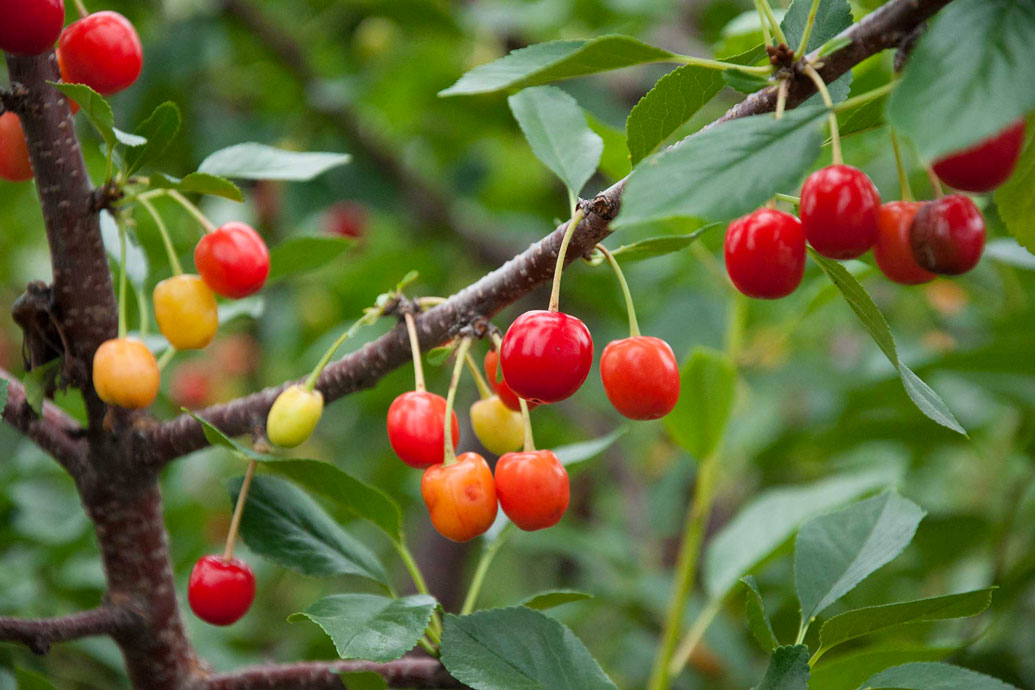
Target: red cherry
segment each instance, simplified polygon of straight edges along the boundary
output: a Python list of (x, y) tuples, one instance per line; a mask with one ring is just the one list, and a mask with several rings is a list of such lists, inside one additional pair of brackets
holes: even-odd
[(876, 241), (878, 230), (877, 216), (880, 205), (880, 195), (868, 176), (860, 170), (846, 165), (832, 165), (812, 173), (806, 180), (801, 190), (800, 215), (806, 239), (817, 252), (826, 257), (836, 259), (852, 259), (866, 252)]
[(535, 310), (522, 314), (511, 324), (502, 342), (500, 360), (504, 378), (513, 392), (526, 399), (541, 403), (554, 403), (567, 398), (576, 392), (588, 376), (593, 361), (593, 344), (589, 330), (581, 320), (565, 313)]
[(1026, 122), (1022, 119), (999, 133), (969, 148), (941, 159), (934, 164), (934, 169), (939, 178), (947, 184), (957, 189), (972, 192), (985, 192), (993, 190), (1007, 180), (1013, 172), (1023, 147)]
[(194, 256), (196, 268), (207, 285), (217, 294), (232, 298), (241, 298), (254, 293), (261, 289), (269, 273), (270, 259), (267, 245), (254, 229), (242, 222), (229, 222), (202, 237), (195, 249)]
[(225, 626), (234, 623), (246, 614), (254, 600), (256, 586), (254, 573), (246, 563), (238, 559), (233, 559), (228, 562), (215, 555), (210, 555), (200, 558), (192, 570), (188, 585), (188, 601), (193, 612), (202, 620), (213, 625)]
[(532, 531), (555, 526), (564, 515), (569, 503), (569, 478), (567, 472), (555, 454), (548, 450), (506, 453), (498, 459), (495, 472), (496, 493), (505, 514), (522, 530)]
[(879, 231), (877, 241), (874, 247), (874, 257), (879, 268), (891, 281), (906, 285), (914, 285), (929, 282), (937, 276), (923, 268), (917, 262), (910, 244), (910, 229), (916, 213), (923, 204), (919, 202), (896, 201), (885, 204), (881, 207), (879, 214)]
[(605, 348), (600, 360), (601, 375), (606, 395), (616, 409), (627, 418), (638, 420), (649, 420), (661, 418), (670, 413), (678, 401), (680, 388), (680, 373), (673, 351), (667, 342), (656, 337), (635, 336), (610, 342)]
[(325, 219), (325, 226), (328, 233), (334, 235), (359, 239), (365, 235), (368, 221), (368, 213), (366, 207), (356, 202), (340, 202), (333, 205), (328, 209)]
[(71, 24), (61, 33), (57, 50), (59, 66), (65, 82), (86, 84), (105, 97), (130, 87), (139, 76), (142, 66), (142, 47), (136, 31), (131, 23), (121, 14), (111, 11), (101, 11), (89, 15)]
[(735, 220), (728, 227), (725, 239), (725, 263), (730, 278), (739, 291), (750, 297), (765, 299), (774, 299), (784, 297), (792, 293), (801, 282), (804, 274), (805, 260), (805, 238), (801, 222), (794, 216), (778, 210), (763, 208)]
[(492, 472), (484, 458), (476, 453), (468, 452), (458, 456), (455, 463), (448, 466), (440, 463), (427, 468), (422, 477), (421, 492), (434, 526), (439, 533), (453, 541), (464, 542), (485, 533), (494, 523), (498, 510), (496, 491)]
[(177, 407), (185, 407), (191, 409), (199, 409), (209, 403), (212, 397), (211, 375), (207, 367), (198, 360), (191, 360), (177, 367), (173, 372), (170, 387), (170, 398)]
[[(494, 391), (506, 407), (514, 411), (520, 411), (520, 405), (518, 396), (513, 392), (505, 380), (498, 376), (498, 366), (499, 356), (498, 352), (494, 350), (490, 350), (486, 355), (484, 361), (484, 366), (485, 374)], [(530, 410), (537, 406), (537, 403), (526, 400), (526, 404)]]
[(983, 216), (971, 200), (964, 195), (949, 195), (923, 205), (917, 212), (910, 229), (910, 242), (913, 253), (919, 265), (932, 272), (947, 275), (959, 275), (974, 268), (982, 255), (986, 234)]
[[(425, 468), (438, 463), (442, 463), (444, 458), (444, 439), (443, 432), (446, 401), (441, 396), (425, 391), (411, 391), (400, 395), (391, 404), (387, 416), (387, 426), (389, 441), (394, 451), (403, 462), (415, 468)], [(452, 417), (452, 439), (454, 448), (459, 439), (459, 427), (457, 417), (454, 410)]]
[(0, 51), (23, 56), (40, 54), (50, 49), (58, 38), (64, 25), (65, 13), (63, 0), (0, 0), (0, 16), (4, 17), (0, 25)]
[(27, 145), (21, 124), (17, 115), (12, 112), (7, 112), (0, 115), (0, 178), (10, 181), (23, 181), (32, 179), (33, 175)]

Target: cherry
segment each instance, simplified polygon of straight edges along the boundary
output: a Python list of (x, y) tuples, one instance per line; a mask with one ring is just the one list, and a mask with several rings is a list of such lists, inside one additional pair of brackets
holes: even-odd
[[(519, 397), (514, 393), (506, 382), (498, 373), (499, 354), (496, 350), (491, 350), (485, 355), (484, 362), (484, 368), (486, 377), (497, 395), (506, 407), (516, 412), (520, 412), (520, 406)], [(531, 401), (525, 401), (529, 411), (538, 405)]]
[(188, 585), (188, 601), (193, 612), (202, 620), (213, 625), (226, 626), (234, 623), (246, 614), (254, 601), (256, 586), (254, 572), (244, 561), (235, 558), (225, 562), (221, 556), (207, 555), (198, 560), (192, 570)]
[(459, 542), (467, 541), (486, 532), (495, 520), (498, 508), (495, 484), (492, 473), (484, 458), (476, 453), (468, 452), (458, 456), (455, 463), (449, 465), (435, 464), (425, 470), (421, 483), (421, 493), (429, 512), (432, 523), (438, 532), (448, 539)]
[(0, 115), (0, 178), (10, 181), (23, 181), (32, 179), (33, 175), (27, 145), (19, 118), (14, 112), (7, 112)]
[(871, 248), (877, 238), (878, 228), (877, 216), (880, 204), (880, 194), (867, 175), (857, 168), (845, 165), (832, 165), (812, 173), (806, 180), (801, 191), (800, 216), (806, 239), (818, 253), (829, 258), (838, 259), (851, 259), (861, 255)]
[(569, 480), (567, 472), (555, 454), (548, 450), (507, 453), (497, 461), (495, 476), (497, 496), (505, 514), (522, 530), (531, 531), (547, 528), (556, 525), (563, 516), (569, 503)]
[(101, 11), (89, 15), (71, 24), (62, 32), (58, 43), (57, 54), (60, 70), (65, 82), (86, 84), (102, 95), (110, 96), (131, 86), (139, 76), (142, 66), (142, 47), (136, 31), (131, 23), (121, 14), (111, 11)]
[(205, 406), (212, 398), (211, 376), (207, 368), (198, 360), (192, 360), (179, 365), (173, 372), (170, 387), (170, 396), (174, 404), (178, 407), (185, 407), (189, 409), (197, 409)]
[(325, 219), (325, 226), (329, 234), (358, 239), (362, 238), (365, 234), (368, 221), (367, 209), (363, 205), (353, 202), (340, 202), (333, 205), (328, 209)]
[(949, 195), (922, 205), (917, 212), (910, 229), (910, 244), (917, 263), (922, 267), (935, 273), (950, 275), (962, 274), (972, 269), (979, 261), (984, 248), (986, 233), (982, 214), (968, 197), (961, 195)]
[(307, 389), (303, 386), (295, 384), (289, 387), (279, 394), (268, 413), (266, 430), (269, 440), (276, 445), (287, 448), (296, 447), (308, 439), (315, 429), (322, 415), (324, 400), (320, 391)]
[(37, 55), (50, 49), (58, 38), (65, 21), (64, 0), (1, 0), (0, 5), (0, 13), (3, 17), (0, 27), (0, 51), (22, 56)]
[(1007, 180), (1013, 172), (1023, 147), (1026, 122), (1022, 119), (995, 135), (969, 148), (938, 160), (933, 167), (939, 178), (947, 184), (957, 189), (972, 192), (985, 192), (993, 190)]
[(183, 274), (169, 278), (158, 283), (153, 292), (154, 315), (160, 330), (172, 346), (178, 350), (199, 349), (206, 347), (215, 336), (218, 326), (218, 309), (214, 293), (198, 275)]
[(526, 399), (541, 403), (554, 403), (568, 398), (579, 389), (587, 377), (593, 361), (593, 344), (589, 330), (579, 318), (557, 311), (533, 310), (522, 314), (512, 323), (504, 337), (500, 350), (500, 363), (505, 381), (514, 393)]
[(214, 292), (225, 297), (240, 298), (250, 295), (261, 289), (269, 273), (270, 259), (266, 244), (254, 229), (242, 222), (229, 222), (204, 236), (195, 248), (194, 254), (195, 264), (204, 281)]
[(94, 387), (99, 397), (106, 403), (129, 409), (142, 409), (151, 405), (158, 393), (160, 382), (160, 373), (156, 360), (145, 344), (139, 340), (131, 338), (118, 338), (105, 341), (97, 350), (93, 358), (92, 375)]
[(496, 395), (476, 402), (470, 407), (470, 419), (475, 435), (486, 449), (498, 455), (521, 448), (524, 437), (524, 427), (521, 413), (509, 409)]
[(764, 299), (782, 298), (792, 293), (800, 284), (804, 274), (805, 262), (805, 238), (801, 222), (794, 216), (778, 210), (763, 208), (735, 220), (729, 225), (725, 239), (725, 262), (729, 277), (739, 291), (750, 297)]
[[(425, 391), (410, 391), (397, 397), (390, 406), (387, 416), (387, 427), (390, 444), (397, 455), (404, 463), (416, 468), (425, 468), (444, 461), (444, 422), (446, 402), (441, 396)], [(452, 439), (454, 448), (459, 439), (459, 429), (458, 420), (454, 411), (452, 418)]]
[(891, 281), (906, 285), (914, 285), (929, 282), (937, 276), (923, 268), (917, 262), (910, 244), (910, 229), (915, 216), (922, 204), (921, 202), (896, 201), (885, 204), (881, 207), (879, 214), (879, 231), (877, 241), (874, 247), (874, 257), (879, 268)]
[(664, 340), (649, 336), (635, 336), (610, 342), (605, 348), (600, 360), (601, 375), (606, 395), (616, 409), (627, 418), (638, 420), (649, 420), (663, 417), (673, 410), (678, 400), (680, 389), (680, 372), (672, 349)]

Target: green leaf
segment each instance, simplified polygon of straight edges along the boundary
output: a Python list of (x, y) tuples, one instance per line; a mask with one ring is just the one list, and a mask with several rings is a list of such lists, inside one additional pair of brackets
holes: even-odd
[[(1011, 238), (995, 238), (986, 244), (983, 256), (1013, 267), (1028, 270), (1035, 270), (1035, 256)], [(1035, 214), (1035, 206), (1031, 211)]]
[(234, 441), (208, 422), (194, 414), (190, 413), (202, 426), (205, 435), (210, 444), (225, 447), (263, 464), (263, 467), (290, 480), (358, 517), (365, 519), (381, 529), (395, 542), (400, 544), (404, 541), (402, 512), (398, 503), (382, 491), (357, 479), (327, 462), (308, 459), (285, 458), (257, 452)]
[(355, 243), (348, 237), (303, 235), (291, 237), (276, 245), (270, 251), (270, 271), (268, 280), (273, 281), (318, 269), (334, 261)]
[(809, 247), (809, 254), (841, 292), (844, 298), (881, 350), (896, 369), (907, 394), (921, 412), (938, 424), (964, 435), (965, 431), (943, 400), (904, 363), (899, 360), (897, 348), (886, 319), (857, 279), (840, 263), (823, 257)]
[(261, 295), (254, 295), (249, 297), (220, 303), (218, 307), (218, 317), (219, 323), (224, 325), (238, 319), (244, 318), (257, 319), (261, 317), (265, 309), (265, 298)]
[(704, 554), (702, 576), (704, 588), (711, 599), (723, 597), (740, 578), (767, 558), (792, 536), (802, 522), (812, 516), (842, 504), (872, 490), (892, 483), (896, 479), (886, 471), (877, 470), (859, 474), (838, 476), (802, 486), (782, 486), (769, 489), (759, 494), (742, 508), (732, 520), (716, 533), (709, 542)]
[(640, 261), (684, 250), (692, 244), (705, 232), (722, 224), (709, 224), (689, 234), (653, 237), (628, 245), (624, 245), (612, 251), (613, 255), (623, 263)]
[(881, 97), (870, 101), (839, 116), (839, 133), (844, 137), (870, 130), (884, 125), (884, 114), (887, 97)]
[(339, 674), (343, 681), (346, 690), (388, 690), (387, 683), (381, 675), (375, 672), (344, 672)]
[(740, 93), (749, 94), (753, 93), (772, 84), (768, 78), (760, 75), (751, 74), (732, 69), (728, 69), (721, 72), (721, 76), (725, 84), (729, 86)]
[(630, 112), (626, 122), (626, 132), (629, 154), (634, 165), (647, 156), (655, 152), (662, 143), (720, 91), (724, 83), (721, 73), (714, 70), (692, 65), (685, 65), (665, 75), (639, 101)]
[(782, 189), (793, 187), (819, 155), (823, 136), (821, 125), (822, 108), (799, 108), (786, 113), (780, 121), (768, 114), (737, 119), (702, 131), (670, 148), (644, 159), (635, 168), (624, 191), (621, 212), (613, 224), (621, 227), (679, 217), (688, 217), (706, 220), (728, 220), (756, 208)]
[(317, 601), (305, 611), (291, 615), (290, 622), (306, 618), (320, 626), (332, 639), (339, 656), (345, 660), (366, 660), (378, 662), (388, 662), (399, 658), (415, 647), (427, 627), (437, 603), (433, 597), (421, 594), (395, 599), (373, 594), (341, 594), (326, 597)]
[(957, 0), (942, 10), (914, 49), (903, 73), (901, 83), (890, 96), (887, 117), (893, 126), (912, 140), (923, 159), (931, 161), (945, 154), (965, 148), (997, 133), (1035, 108), (1035, 62), (1030, 59), (1031, 46), (1035, 44), (1035, 4), (1028, 0)]
[(603, 140), (603, 150), (599, 166), (600, 172), (614, 180), (620, 179), (627, 176), (631, 171), (631, 166), (626, 139), (625, 131), (615, 127), (599, 119), (589, 112), (585, 112), (587, 122), (592, 130)]
[(474, 690), (548, 689), (553, 690), (617, 690), (615, 686), (578, 638), (567, 628), (555, 620), (525, 607), (486, 610), (466, 616), (446, 615), (441, 648), (442, 662), (451, 675)]
[[(387, 585), (387, 576), (374, 554), (342, 529), (304, 492), (287, 481), (267, 476), (254, 476), (241, 522), (241, 534), (248, 546), (257, 553), (285, 567), (307, 575), (322, 577), (338, 575), (351, 575), (366, 578), (383, 585)], [(242, 482), (241, 477), (230, 482), (231, 499), (236, 501)]]
[[(126, 265), (127, 277), (132, 284), (139, 288), (145, 286), (149, 273), (149, 262), (147, 256), (132, 230), (128, 227), (125, 228), (126, 236)], [(99, 213), (99, 218), (103, 244), (110, 259), (117, 268), (120, 260), (120, 247), (119, 228), (113, 216), (106, 210)]]
[(440, 366), (446, 363), (455, 350), (454, 345), (446, 345), (431, 349), (425, 353), (425, 359), (431, 366)]
[[(823, 45), (853, 24), (851, 8), (848, 0), (820, 0), (807, 47), (805, 52), (812, 52)], [(794, 0), (781, 22), (781, 27), (792, 50), (797, 50), (804, 33), (813, 0)]]
[(825, 660), (813, 668), (809, 684), (809, 690), (857, 690), (863, 682), (875, 673), (894, 665), (917, 661), (941, 661), (957, 651), (955, 647), (933, 648), (912, 648), (895, 643), (894, 647), (867, 648), (859, 652), (839, 656), (835, 659)]
[(113, 148), (117, 140), (114, 130), (114, 117), (111, 107), (101, 95), (85, 84), (70, 84), (55, 82), (48, 82), (69, 98), (79, 104), (82, 113), (94, 128), (98, 132), (109, 149)]
[(747, 586), (745, 609), (749, 630), (765, 652), (769, 653), (778, 647), (779, 643), (772, 629), (761, 594), (754, 578), (749, 575), (739, 580)]
[(544, 610), (575, 602), (583, 601), (594, 597), (590, 594), (572, 590), (552, 590), (533, 595), (525, 600), (519, 605), (536, 610)]
[(607, 35), (589, 40), (567, 40), (542, 43), (513, 51), (506, 56), (468, 71), (454, 85), (438, 93), (441, 97), (494, 92), (509, 89), (517, 89), (644, 63), (668, 61), (675, 57), (674, 53), (651, 46), (631, 37), (618, 35)]
[(573, 195), (577, 195), (598, 167), (603, 150), (603, 139), (590, 129), (584, 113), (574, 98), (557, 87), (541, 86), (522, 90), (508, 98), (508, 103), (535, 155), (563, 181)]
[(48, 382), (52, 381), (61, 363), (61, 358), (56, 358), (34, 368), (24, 374), (21, 381), (24, 391), (26, 401), (38, 417), (42, 417), (42, 409)]
[(694, 458), (702, 460), (715, 452), (723, 436), (732, 408), (736, 379), (736, 369), (729, 357), (718, 351), (698, 346), (680, 371), (681, 384), (679, 400), (671, 413), (664, 418), (666, 428), (671, 436)]
[(239, 202), (243, 201), (243, 195), (239, 187), (228, 179), (204, 173), (194, 172), (181, 179), (158, 173), (152, 174), (149, 178), (149, 189), (174, 189), (184, 193), (195, 193), (221, 197)]
[(7, 379), (0, 378), (0, 412), (4, 409), (6, 405), (8, 396), (8, 389), (9, 383)]
[(1030, 192), (1035, 186), (1035, 139), (1029, 136), (1028, 143), (1021, 156), (1011, 177), (994, 192), (994, 199), (999, 215), (1010, 234), (1031, 253), (1035, 254), (1035, 196)]
[(604, 452), (629, 429), (624, 426), (620, 426), (605, 436), (581, 442), (559, 446), (553, 449), (555, 454), (562, 464), (571, 472), (581, 468), (582, 464), (594, 458)]
[(114, 135), (118, 143), (131, 147), (136, 146), (141, 146), (147, 143), (147, 138), (123, 131), (117, 128), (113, 128)]
[(846, 641), (905, 624), (969, 617), (983, 612), (990, 604), (994, 587), (963, 593), (851, 610), (832, 617), (823, 624), (820, 633), (820, 654)]
[(852, 38), (848, 36), (836, 36), (822, 45), (818, 50), (817, 57), (821, 58), (825, 56), (838, 51), (852, 44)]
[(136, 134), (146, 138), (146, 142), (141, 145), (133, 146), (126, 151), (124, 157), (127, 168), (127, 176), (138, 170), (143, 166), (160, 157), (168, 147), (180, 129), (181, 119), (179, 108), (173, 102), (165, 102), (157, 107), (146, 120), (136, 128)]
[(44, 676), (34, 671), (18, 667), (15, 667), (15, 676), (18, 690), (57, 690), (57, 688)]
[(964, 668), (943, 663), (923, 662), (915, 662), (887, 669), (869, 678), (864, 685), (869, 689), (874, 690), (888, 689), (901, 690), (1017, 690), (1017, 688), (992, 677)]
[(761, 683), (751, 690), (804, 690), (808, 688), (809, 674), (809, 649), (804, 645), (778, 647), (772, 651), (769, 664)]
[(288, 151), (252, 142), (236, 145), (220, 150), (208, 156), (199, 167), (198, 172), (224, 177), (240, 179), (301, 181), (310, 180), (328, 170), (348, 163), (351, 157), (347, 154), (320, 152), (302, 152)]
[(893, 492), (889, 491), (870, 499), (866, 499), (841, 510), (814, 518), (802, 525), (796, 539), (794, 560), (795, 582), (801, 609), (802, 621), (807, 623), (879, 568), (894, 558), (908, 545), (925, 513), (919, 506)]

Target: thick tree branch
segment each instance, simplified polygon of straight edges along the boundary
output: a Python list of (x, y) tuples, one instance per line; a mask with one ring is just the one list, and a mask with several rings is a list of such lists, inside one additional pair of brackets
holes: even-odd
[[(556, 252), (563, 234), (562, 226), (540, 242), (417, 319), (421, 345), (425, 350), (440, 345), (449, 339), (454, 329), (477, 316), (491, 317), (516, 300), (552, 278)], [(832, 81), (869, 56), (895, 46), (950, 0), (893, 0), (841, 34), (851, 40), (849, 44), (824, 58), (820, 73), (827, 82)], [(327, 401), (372, 386), (386, 373), (408, 361), (409, 353), (404, 331), (398, 327), (372, 343), (332, 364), (324, 373), (318, 384)], [(609, 221), (617, 214), (625, 179), (596, 197), (589, 205), (586, 216), (573, 236), (567, 260), (572, 261), (587, 252), (610, 233)], [(203, 410), (200, 415), (232, 436), (247, 432), (255, 421), (264, 419), (281, 386)], [(157, 426), (149, 434), (155, 461), (158, 465), (207, 445), (200, 425), (187, 415)], [(776, 104), (776, 87), (752, 94), (708, 127), (733, 119), (773, 111)], [(804, 74), (796, 73), (791, 79), (787, 107), (798, 105), (815, 92), (815, 86)], [(236, 6), (240, 0), (226, 0)]]
[(24, 388), (20, 382), (7, 371), (0, 369), (0, 379), (7, 381), (8, 388), (7, 401), (2, 411), (3, 419), (17, 429), (47, 452), (55, 457), (64, 468), (74, 477), (78, 478), (83, 472), (87, 448), (82, 429), (77, 423), (56, 406), (44, 401), (42, 418), (38, 417), (26, 400)]
[(134, 623), (134, 616), (125, 609), (106, 605), (88, 611), (61, 617), (38, 619), (24, 619), (5, 617), (0, 617), (0, 641), (23, 644), (35, 653), (41, 655), (48, 653), (52, 643), (64, 642), (90, 636), (105, 635), (113, 636), (131, 628)]
[(440, 662), (434, 659), (413, 658), (380, 664), (371, 662), (316, 662), (262, 666), (245, 669), (238, 672), (212, 675), (203, 683), (200, 690), (341, 690), (343, 686), (340, 674), (344, 672), (374, 672), (380, 674), (390, 687), (402, 689), (432, 689), (461, 688), (465, 687), (448, 674)]

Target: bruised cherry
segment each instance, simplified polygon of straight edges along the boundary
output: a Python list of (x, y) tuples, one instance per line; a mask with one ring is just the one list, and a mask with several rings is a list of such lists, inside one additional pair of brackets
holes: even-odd
[(541, 403), (554, 403), (566, 399), (576, 392), (588, 376), (593, 361), (593, 344), (589, 330), (579, 318), (561, 312), (536, 310), (524, 313), (512, 323), (503, 340), (500, 350), (500, 361), (504, 379), (514, 393), (526, 399)]
[(436, 530), (445, 537), (457, 542), (465, 542), (486, 532), (495, 520), (498, 509), (496, 490), (492, 472), (484, 458), (476, 453), (468, 452), (457, 456), (456, 462), (447, 466), (441, 463), (432, 465), (425, 470), (421, 483), (421, 493), (429, 512), (432, 523)]
[[(425, 391), (411, 391), (399, 395), (390, 406), (387, 416), (387, 430), (390, 443), (397, 456), (407, 464), (416, 468), (425, 468), (444, 461), (444, 424), (446, 401), (441, 396)], [(454, 448), (459, 439), (459, 425), (455, 411), (452, 416), (452, 441)]]
[(938, 276), (921, 267), (917, 262), (910, 243), (910, 228), (917, 212), (923, 204), (919, 202), (896, 201), (882, 205), (879, 214), (879, 229), (878, 236), (874, 249), (874, 257), (879, 268), (891, 281), (906, 285), (914, 285), (929, 282)]
[(976, 266), (982, 256), (986, 235), (984, 218), (971, 199), (963, 195), (954, 194), (923, 204), (917, 212), (910, 229), (910, 244), (917, 263), (923, 268), (935, 273), (947, 275), (958, 275), (967, 272)]
[(497, 462), (495, 473), (496, 493), (504, 514), (522, 530), (531, 531), (552, 527), (559, 522), (568, 507), (570, 494), (568, 473), (555, 454), (548, 450), (506, 453)]
[(225, 562), (221, 556), (207, 555), (198, 560), (192, 570), (188, 585), (188, 601), (193, 612), (202, 620), (213, 625), (226, 626), (235, 622), (246, 614), (253, 602), (256, 588), (254, 573), (244, 561), (235, 558)]
[(970, 192), (988, 192), (999, 186), (1010, 177), (1020, 156), (1024, 141), (1025, 129), (1025, 121), (1022, 119), (995, 135), (969, 148), (940, 159), (933, 166), (935, 172), (942, 181), (957, 189)]
[(623, 415), (633, 420), (649, 420), (664, 417), (674, 408), (679, 398), (680, 384), (680, 372), (672, 349), (663, 339), (647, 336), (636, 336), (610, 342), (601, 354), (600, 369), (605, 392), (612, 405)]
[(749, 297), (764, 299), (782, 298), (792, 293), (800, 284), (804, 274), (805, 262), (805, 238), (801, 222), (792, 215), (775, 209), (761, 208), (732, 222), (727, 229), (724, 248), (725, 262), (729, 277), (738, 290)]
[(878, 232), (878, 213), (880, 205), (880, 195), (868, 176), (859, 169), (846, 165), (832, 165), (813, 173), (807, 178), (801, 190), (800, 217), (806, 239), (819, 254), (832, 259), (849, 259), (858, 257), (870, 249), (876, 240)]

